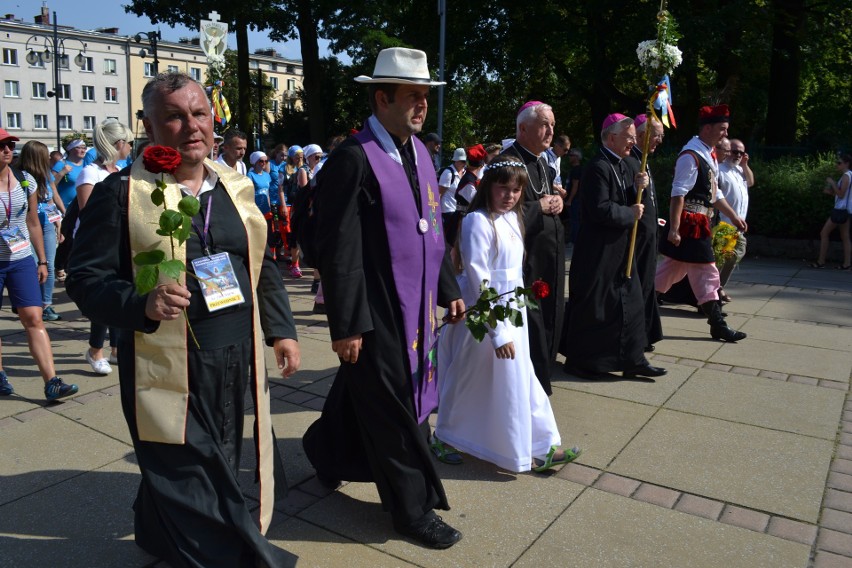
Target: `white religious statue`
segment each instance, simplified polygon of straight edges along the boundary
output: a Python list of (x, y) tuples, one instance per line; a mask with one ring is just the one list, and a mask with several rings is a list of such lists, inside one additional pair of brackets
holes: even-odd
[(208, 64), (212, 67), (223, 71), (225, 64), (224, 54), (227, 46), (228, 25), (220, 21), (218, 12), (214, 11), (209, 14), (210, 20), (202, 20), (200, 27), (200, 45), (208, 60)]

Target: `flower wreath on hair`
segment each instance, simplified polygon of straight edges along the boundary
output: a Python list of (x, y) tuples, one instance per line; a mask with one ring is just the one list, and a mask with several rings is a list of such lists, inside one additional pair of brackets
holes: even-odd
[(503, 168), (504, 167), (524, 167), (523, 162), (515, 160), (507, 160), (488, 164), (485, 169), (487, 170)]

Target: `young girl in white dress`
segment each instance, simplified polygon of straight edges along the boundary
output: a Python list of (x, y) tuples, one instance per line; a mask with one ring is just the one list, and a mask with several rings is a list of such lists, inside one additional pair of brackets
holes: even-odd
[[(524, 325), (518, 328), (505, 320), (488, 330), (488, 335), (480, 344), (464, 325), (446, 326), (439, 340), (437, 357), (440, 402), (433, 446), (436, 456), (447, 463), (461, 463), (457, 450), (487, 461), (512, 472), (539, 471), (574, 460), (580, 454), (580, 449), (562, 450), (560, 437), (549, 401), (535, 374), (530, 357), (526, 311), (521, 307)], [(483, 279), (501, 295), (523, 285), (524, 236), (521, 205), (527, 174), (523, 164), (513, 160), (503, 160), (488, 166), (467, 214), (462, 222), (458, 245), (463, 270), (458, 278), (465, 305), (476, 304)], [(507, 303), (512, 294), (501, 297), (500, 302)]]

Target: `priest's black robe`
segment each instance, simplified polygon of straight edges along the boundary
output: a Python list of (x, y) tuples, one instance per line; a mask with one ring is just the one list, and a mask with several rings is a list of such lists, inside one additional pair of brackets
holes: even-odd
[[(655, 280), (657, 261), (658, 209), (654, 182), (650, 170), (646, 163), (646, 168), (649, 178), (649, 186), (643, 191), (642, 200), (644, 207), (644, 213), (638, 222), (634, 259), (641, 285), (644, 304), (645, 322), (645, 328), (648, 346), (658, 342), (663, 338), (662, 328), (655, 288)], [(638, 147), (634, 146), (631, 153), (631, 157), (627, 159), (634, 171), (639, 171), (641, 167), (642, 154)], [(631, 204), (636, 202), (636, 196), (635, 192), (628, 196)]]
[(573, 253), (569, 276), (569, 300), (566, 345), (566, 366), (594, 373), (626, 370), (647, 363), (642, 351), (646, 345), (644, 309), (641, 286), (635, 262), (632, 269), (632, 278), (626, 279), (625, 274), (629, 243), (634, 218), (628, 193), (633, 185), (635, 170), (625, 161), (602, 148), (587, 166), (579, 187), (582, 221)]
[(527, 316), (530, 344), (530, 354), (536, 374), (547, 395), (552, 394), (551, 384), (552, 364), (555, 360), (563, 327), (565, 308), (565, 243), (564, 228), (559, 216), (543, 214), (539, 201), (545, 195), (553, 194), (553, 170), (547, 166), (544, 159), (529, 152), (516, 142), (496, 158), (495, 163), (508, 156), (524, 161), (530, 181), (524, 191), (523, 216), (526, 254), (524, 259), (523, 272), (525, 286), (529, 287), (535, 280), (542, 280), (550, 286), (550, 293), (548, 297), (538, 301), (540, 310), (528, 310)]
[[(187, 277), (187, 286), (192, 294), (188, 315), (201, 349), (188, 340), (189, 393), (185, 445), (140, 441), (136, 427), (134, 343), (133, 332), (154, 333), (160, 325), (145, 316), (146, 298), (134, 292), (127, 221), (127, 182), (119, 178), (129, 175), (129, 168), (97, 184), (82, 214), (69, 264), (66, 288), (85, 316), (98, 323), (122, 329), (119, 339), (119, 371), (122, 405), (142, 475), (135, 505), (135, 539), (139, 546), (175, 567), (230, 567), (280, 566), (286, 561), (284, 552), (270, 544), (258, 529), (237, 479), (242, 446), (244, 397), (252, 363), (252, 316), (246, 232), (236, 208), (221, 183), (200, 196), (201, 208), (193, 221), (201, 228), (212, 195), (215, 203), (210, 216), (208, 240), (212, 253), (228, 252), (246, 300), (245, 304), (209, 313), (196, 280)], [(286, 291), (274, 262), (267, 253), (257, 286), (261, 323), (268, 344), (275, 338), (297, 338)], [(200, 239), (194, 233), (186, 243), (187, 260), (203, 255)], [(286, 486), (279, 457), (276, 461), (276, 492), (284, 493)]]
[[(403, 320), (393, 276), (387, 235), (378, 182), (361, 146), (354, 138), (348, 138), (332, 153), (317, 178), (315, 209), (317, 217), (316, 238), (327, 313), (332, 341), (359, 335), (364, 339), (357, 363), (341, 363), (319, 419), (310, 426), (303, 438), (306, 454), (321, 478), (375, 483), (384, 508), (391, 513), (395, 526), (410, 524), (436, 508), (450, 509), (427, 444), (428, 422), (418, 424), (414, 406), (410, 367), (403, 330)], [(440, 271), (437, 304), (445, 306), (462, 296), (447, 253)], [(411, 186), (399, 190), (412, 192), (412, 207), (420, 203), (410, 142), (402, 148), (396, 139)]]

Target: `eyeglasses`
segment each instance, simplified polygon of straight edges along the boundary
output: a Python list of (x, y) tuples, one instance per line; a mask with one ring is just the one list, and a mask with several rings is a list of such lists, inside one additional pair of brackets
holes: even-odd
[(0, 141), (0, 150), (7, 149), (11, 151), (15, 149), (16, 145), (14, 141)]
[(269, 160), (264, 160), (260, 159), (259, 161), (258, 159), (256, 163), (267, 163), (268, 161)]
[(745, 155), (745, 151), (735, 150), (731, 150), (730, 153), (735, 156)]

